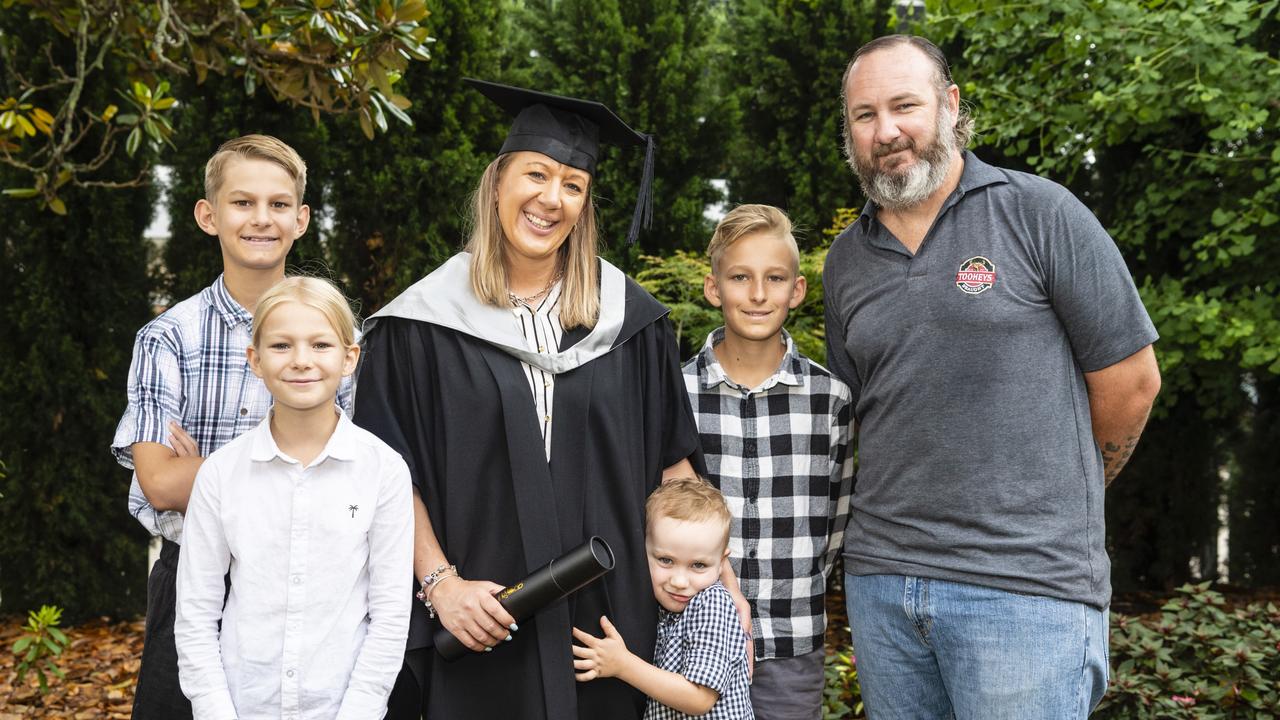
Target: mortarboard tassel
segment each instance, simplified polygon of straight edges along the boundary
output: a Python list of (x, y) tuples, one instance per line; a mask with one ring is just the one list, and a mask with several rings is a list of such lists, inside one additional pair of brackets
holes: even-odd
[(646, 141), (646, 148), (641, 183), (638, 191), (637, 202), (631, 225), (627, 237), (627, 245), (634, 245), (638, 237), (642, 223), (645, 230), (652, 226), (653, 204), (653, 183), (655, 148), (655, 141), (653, 135), (645, 135)]

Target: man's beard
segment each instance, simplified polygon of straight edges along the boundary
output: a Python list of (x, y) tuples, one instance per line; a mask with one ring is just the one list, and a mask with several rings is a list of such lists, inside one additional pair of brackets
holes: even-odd
[(956, 149), (956, 143), (952, 127), (954, 119), (946, 104), (940, 104), (935, 123), (934, 139), (918, 153), (913, 164), (906, 171), (880, 170), (877, 165), (877, 159), (898, 151), (915, 149), (915, 142), (905, 135), (889, 144), (878, 144), (871, 149), (872, 157), (868, 158), (855, 153), (854, 169), (864, 194), (879, 206), (892, 211), (905, 210), (921, 203), (939, 189), (946, 180)]

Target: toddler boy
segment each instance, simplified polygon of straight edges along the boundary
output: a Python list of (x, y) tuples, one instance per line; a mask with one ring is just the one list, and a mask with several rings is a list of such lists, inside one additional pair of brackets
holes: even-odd
[(600, 619), (605, 636), (599, 639), (575, 627), (572, 634), (580, 644), (573, 647), (578, 681), (587, 681), (602, 677), (616, 677), (650, 696), (644, 720), (681, 720), (693, 716), (717, 720), (752, 720), (746, 652), (746, 638), (729, 592), (719, 580), (722, 564), (727, 556), (730, 516), (721, 493), (704, 481), (696, 478), (677, 478), (666, 482), (653, 492), (646, 504), (646, 547), (654, 594), (660, 606), (653, 665), (628, 651), (623, 639), (605, 616)]

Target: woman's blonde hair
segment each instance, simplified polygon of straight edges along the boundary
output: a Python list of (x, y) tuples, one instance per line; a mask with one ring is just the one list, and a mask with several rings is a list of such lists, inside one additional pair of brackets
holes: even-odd
[(222, 144), (205, 165), (205, 198), (210, 202), (216, 202), (216, 196), (222, 186), (227, 166), (232, 159), (252, 159), (268, 161), (284, 169), (294, 182), (297, 202), (301, 203), (305, 192), (307, 168), (299, 154), (291, 146), (270, 135), (251, 134), (235, 138)]
[(336, 332), (343, 347), (348, 348), (355, 344), (355, 334), (356, 320), (346, 297), (332, 282), (319, 278), (303, 276), (293, 276), (285, 278), (274, 285), (263, 294), (255, 307), (251, 342), (256, 349), (260, 345), (261, 329), (270, 313), (286, 302), (296, 302), (320, 311), (326, 318)]
[(723, 539), (727, 546), (730, 531), (731, 515), (722, 493), (703, 478), (695, 476), (673, 478), (662, 483), (646, 500), (646, 528), (652, 527), (657, 520), (664, 517), (687, 522), (717, 521), (723, 525)]
[[(506, 240), (498, 213), (498, 185), (512, 158), (512, 153), (499, 156), (486, 168), (472, 196), (469, 239), (464, 249), (471, 254), (470, 278), (473, 292), (481, 301), (500, 307), (509, 307), (508, 280), (505, 260)], [(563, 273), (560, 307), (560, 321), (565, 330), (579, 327), (594, 328), (599, 314), (599, 277), (597, 261), (597, 233), (594, 202), (589, 194), (578, 219), (559, 251), (559, 260)]]
[(793, 232), (792, 224), (785, 212), (775, 206), (760, 204), (744, 204), (736, 207), (724, 216), (717, 225), (714, 231), (707, 250), (713, 273), (719, 273), (721, 260), (728, 248), (746, 236), (761, 233), (767, 233), (777, 238), (786, 245), (793, 259), (793, 271), (799, 273), (799, 251)]

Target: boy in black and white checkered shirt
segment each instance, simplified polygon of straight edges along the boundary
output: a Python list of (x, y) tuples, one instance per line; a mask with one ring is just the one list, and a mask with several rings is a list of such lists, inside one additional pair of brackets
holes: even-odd
[(660, 606), (653, 665), (628, 651), (613, 624), (603, 616), (600, 621), (605, 637), (598, 638), (574, 627), (573, 635), (580, 644), (573, 647), (577, 678), (580, 682), (614, 676), (650, 696), (644, 720), (683, 720), (694, 716), (716, 720), (753, 720), (746, 653), (748, 640), (728, 591), (718, 580), (727, 554), (730, 515), (720, 491), (698, 478), (677, 478), (662, 484), (646, 502), (646, 549), (654, 594)]
[(807, 289), (789, 219), (780, 209), (765, 205), (742, 205), (728, 213), (716, 228), (708, 248), (712, 271), (704, 280), (704, 295), (723, 312), (725, 324), (710, 335), (700, 353), (685, 364), (683, 371), (697, 422), (709, 480), (721, 489), (733, 517), (729, 547), (731, 563), (752, 610), (755, 668), (750, 694), (757, 715), (771, 720), (820, 717), (822, 705), (826, 582), (840, 547), (848, 514), (853, 472), (850, 438), (851, 394), (847, 385), (798, 352), (783, 326), (789, 312), (803, 301)]

